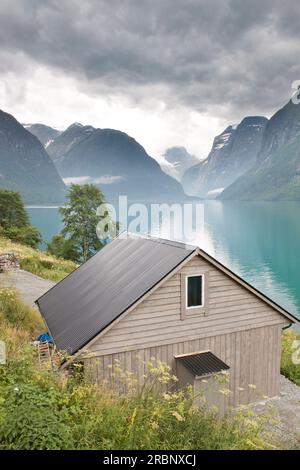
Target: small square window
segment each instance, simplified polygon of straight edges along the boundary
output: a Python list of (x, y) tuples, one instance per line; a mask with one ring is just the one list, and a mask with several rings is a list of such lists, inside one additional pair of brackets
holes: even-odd
[(187, 276), (186, 280), (187, 284), (186, 289), (186, 307), (189, 308), (198, 307), (203, 306), (203, 276), (201, 275), (196, 275), (194, 276)]

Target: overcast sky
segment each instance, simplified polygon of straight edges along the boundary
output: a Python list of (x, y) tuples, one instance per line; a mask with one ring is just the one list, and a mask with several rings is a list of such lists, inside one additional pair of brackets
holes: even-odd
[(299, 39), (300, 5), (298, 0), (91, 0), (0, 0), (0, 108), (11, 113), (21, 122), (40, 122), (62, 128), (75, 121), (100, 127), (111, 127), (125, 131), (137, 139), (152, 156), (159, 157), (167, 147), (182, 145), (199, 157), (205, 157), (210, 149), (213, 137), (229, 124), (238, 122), (245, 115), (261, 114), (269, 116), (287, 101), (291, 94), (291, 82), (300, 79), (300, 43)]

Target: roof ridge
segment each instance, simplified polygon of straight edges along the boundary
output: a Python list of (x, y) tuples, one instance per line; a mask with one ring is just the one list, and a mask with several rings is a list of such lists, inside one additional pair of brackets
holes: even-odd
[(117, 238), (136, 238), (147, 239), (152, 242), (161, 243), (183, 249), (194, 250), (198, 249), (199, 247), (198, 246), (185, 243), (185, 242), (158, 237), (154, 236), (149, 233), (137, 233), (131, 232), (124, 230), (125, 231), (121, 232)]

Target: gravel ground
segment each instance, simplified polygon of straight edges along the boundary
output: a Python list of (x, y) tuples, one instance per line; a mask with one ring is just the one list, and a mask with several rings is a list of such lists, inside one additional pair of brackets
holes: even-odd
[(35, 306), (34, 301), (37, 299), (48, 290), (55, 284), (53, 281), (43, 279), (29, 272), (21, 270), (13, 270), (6, 273), (0, 273), (0, 285), (8, 287), (15, 287), (18, 291), (23, 302), (31, 306)]
[(271, 409), (275, 419), (275, 422), (270, 424), (270, 428), (275, 433), (276, 443), (281, 449), (300, 449), (300, 387), (299, 387), (283, 376), (280, 376), (280, 395), (277, 397), (256, 403), (253, 407), (254, 411), (260, 413)]

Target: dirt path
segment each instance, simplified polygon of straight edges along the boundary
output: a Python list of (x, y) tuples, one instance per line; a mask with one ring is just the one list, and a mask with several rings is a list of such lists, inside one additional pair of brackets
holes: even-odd
[(5, 273), (0, 273), (0, 285), (8, 287), (15, 287), (19, 293), (21, 298), (23, 302), (31, 306), (35, 306), (34, 302), (37, 299), (48, 290), (55, 284), (53, 281), (43, 279), (29, 272), (21, 270), (15, 270)]

